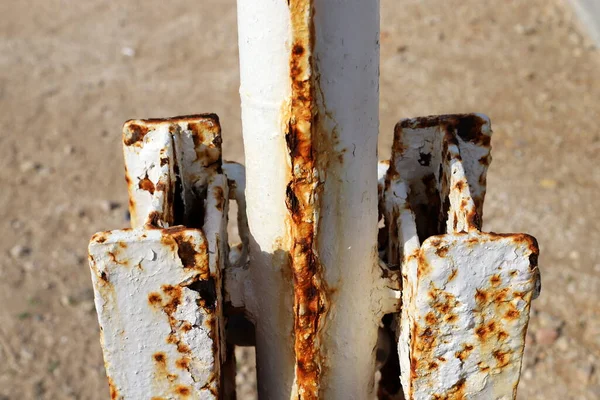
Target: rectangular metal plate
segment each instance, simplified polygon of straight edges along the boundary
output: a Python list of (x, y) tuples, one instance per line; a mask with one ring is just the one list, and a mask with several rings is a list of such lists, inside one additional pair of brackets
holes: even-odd
[(409, 320), (410, 340), (399, 344), (401, 357), (410, 360), (410, 370), (402, 373), (409, 375), (406, 393), (408, 399), (446, 399), (453, 398), (476, 399), (514, 399), (518, 385), (530, 305), (538, 281), (537, 260), (538, 251), (535, 239), (527, 235), (504, 235), (472, 233), (464, 234), (434, 236), (424, 242), (418, 254), (418, 261), (408, 268), (418, 267), (416, 271), (408, 271), (411, 298), (404, 305)]
[(138, 229), (97, 233), (89, 245), (90, 263), (95, 293), (95, 301), (102, 334), (101, 338), (112, 399), (184, 399), (217, 398), (219, 390), (221, 335), (222, 321), (217, 310), (220, 274), (212, 272), (209, 267), (208, 244), (201, 231), (177, 227), (168, 229)]

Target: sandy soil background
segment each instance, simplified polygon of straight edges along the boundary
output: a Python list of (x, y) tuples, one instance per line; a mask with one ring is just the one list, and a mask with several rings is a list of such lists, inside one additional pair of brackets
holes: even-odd
[[(224, 129), (226, 158), (243, 162), (238, 91), (235, 0), (119, 0), (4, 0), (0, 2), (0, 322), (0, 399), (108, 399), (86, 253), (87, 241), (95, 231), (126, 227), (126, 195), (120, 139), (121, 124), (128, 118), (159, 117), (202, 112), (218, 112)], [(382, 158), (389, 154), (393, 125), (399, 118), (441, 113), (479, 111), (491, 116), (494, 128), (493, 155), (484, 220), (486, 229), (501, 232), (527, 232), (539, 238), (543, 294), (534, 304), (519, 399), (600, 399), (600, 270), (599, 171), (600, 55), (581, 30), (570, 8), (560, 0), (507, 0), (495, 3), (476, 0), (382, 0), (381, 122), (380, 151)]]

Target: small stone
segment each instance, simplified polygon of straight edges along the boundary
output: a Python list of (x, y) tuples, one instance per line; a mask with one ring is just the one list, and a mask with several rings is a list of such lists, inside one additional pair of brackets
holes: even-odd
[(23, 222), (17, 219), (13, 219), (10, 224), (13, 229), (18, 230), (22, 228), (23, 226)]
[(66, 145), (63, 150), (64, 154), (67, 155), (73, 154), (75, 150), (73, 145)]
[(554, 189), (556, 188), (558, 184), (556, 180), (550, 179), (542, 179), (539, 183), (540, 187), (544, 188), (545, 189)]
[(22, 162), (19, 167), (21, 172), (25, 173), (35, 171), (33, 170), (38, 171), (42, 169), (42, 165), (36, 162), (30, 160)]
[(27, 247), (20, 245), (16, 245), (10, 250), (10, 254), (14, 259), (22, 258), (31, 254), (31, 249)]
[(555, 345), (558, 350), (564, 353), (568, 351), (570, 346), (569, 347), (569, 342), (567, 338), (565, 337), (561, 337), (557, 339)]
[(74, 302), (73, 301), (71, 297), (66, 295), (62, 295), (60, 299), (61, 304), (66, 307), (73, 305)]
[(528, 381), (532, 379), (533, 377), (533, 371), (530, 369), (526, 369), (523, 374), (523, 379)]
[(517, 33), (522, 35), (529, 36), (534, 34), (538, 31), (537, 30), (534, 26), (526, 26), (519, 24), (517, 24), (514, 28)]
[(572, 260), (577, 260), (581, 257), (580, 256), (579, 252), (575, 251), (571, 251), (569, 254), (569, 258)]
[(579, 382), (588, 383), (594, 372), (595, 368), (594, 364), (588, 363), (578, 363), (578, 365), (576, 369), (576, 375), (579, 379), (581, 381)]
[(127, 46), (121, 48), (121, 54), (127, 57), (134, 57), (136, 54), (136, 52), (134, 48)]
[(549, 328), (542, 328), (537, 331), (535, 335), (536, 341), (540, 345), (545, 346), (549, 346), (555, 343), (559, 336), (559, 333), (557, 329)]
[(102, 201), (100, 205), (103, 211), (108, 212), (118, 209), (121, 206), (120, 203), (112, 201), (106, 200), (104, 201)]

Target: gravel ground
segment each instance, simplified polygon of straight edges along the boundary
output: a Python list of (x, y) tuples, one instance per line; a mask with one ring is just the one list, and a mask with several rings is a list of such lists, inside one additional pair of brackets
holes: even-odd
[[(118, 1), (11, 0), (0, 2), (0, 150), (0, 231), (0, 360), (0, 399), (108, 399), (86, 255), (87, 242), (94, 231), (126, 227), (126, 198), (119, 128), (125, 119), (209, 112), (219, 113), (224, 129), (226, 159), (242, 161), (234, 0), (183, 1), (133, 0)], [(600, 399), (600, 277), (599, 170), (600, 54), (583, 33), (568, 4), (559, 0), (509, 0), (491, 3), (478, 0), (382, 0), (381, 124), (380, 155), (388, 156), (394, 122), (401, 118), (432, 114), (475, 111), (489, 114), (494, 126), (493, 155), (484, 220), (487, 231), (532, 233), (540, 242), (543, 291), (533, 308), (519, 399)], [(241, 398), (252, 398), (252, 353), (239, 351), (240, 371), (250, 379), (239, 379)]]

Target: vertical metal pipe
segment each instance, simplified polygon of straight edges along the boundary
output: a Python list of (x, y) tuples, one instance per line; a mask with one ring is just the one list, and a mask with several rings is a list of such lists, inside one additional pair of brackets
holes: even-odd
[(348, 0), (238, 0), (238, 13), (241, 73), (242, 118), (247, 168), (247, 208), (250, 233), (250, 285), (246, 285), (245, 304), (257, 327), (257, 354), (260, 398), (367, 398), (373, 395), (374, 357), (378, 323), (383, 313), (374, 287), (379, 275), (376, 246), (377, 228), (377, 165), (379, 41), (379, 1)]

